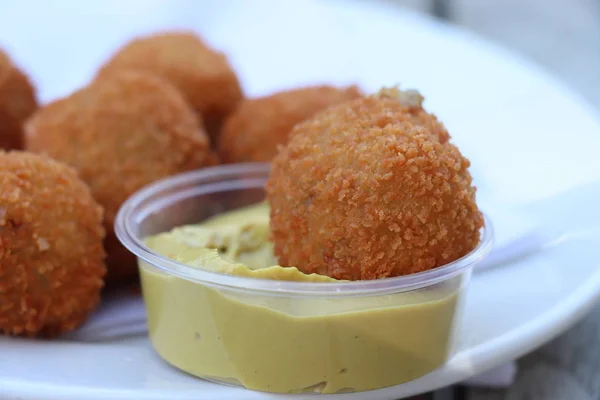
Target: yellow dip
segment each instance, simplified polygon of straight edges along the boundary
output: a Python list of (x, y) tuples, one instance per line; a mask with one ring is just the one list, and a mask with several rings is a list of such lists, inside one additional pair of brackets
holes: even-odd
[[(283, 393), (313, 391), (328, 393), (369, 390), (394, 385), (422, 376), (443, 364), (449, 355), (459, 300), (462, 296), (463, 278), (459, 276), (431, 287), (410, 292), (364, 297), (294, 297), (244, 291), (233, 288), (215, 288), (170, 275), (142, 262), (140, 266), (143, 292), (147, 307), (150, 339), (158, 353), (169, 362), (182, 370), (204, 378), (242, 385), (251, 389)], [(279, 267), (268, 239), (269, 209), (264, 203), (217, 216), (198, 225), (182, 227), (148, 238), (146, 244), (155, 251), (191, 266), (235, 275), (267, 279), (321, 283), (336, 281), (330, 277), (304, 274), (296, 269)]]

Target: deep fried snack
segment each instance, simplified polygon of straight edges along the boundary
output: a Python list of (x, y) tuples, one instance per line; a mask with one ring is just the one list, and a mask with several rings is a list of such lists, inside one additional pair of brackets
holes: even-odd
[(178, 88), (197, 112), (202, 116), (207, 130), (212, 138), (216, 139), (222, 122), (226, 116), (232, 112), (237, 104), (243, 97), (242, 89), (236, 75), (224, 54), (212, 49), (192, 32), (178, 31), (157, 34), (134, 39), (118, 51), (99, 72), (100, 76), (124, 69), (137, 69), (157, 74), (168, 80)]
[(37, 106), (35, 91), (27, 76), (20, 70), (16, 67), (6, 54), (0, 50), (0, 149), (20, 149), (23, 145), (22, 123), (36, 110)]
[(87, 185), (79, 178), (74, 170), (66, 165), (43, 156), (22, 152), (0, 152), (0, 333), (27, 336), (54, 336), (79, 327), (98, 303), (105, 273), (103, 242), (102, 209), (93, 198)]
[[(198, 123), (197, 117), (177, 89), (161, 78), (151, 74), (135, 71), (122, 71), (96, 82), (66, 98), (54, 102), (36, 112), (26, 124), (26, 148), (32, 151), (45, 154), (74, 166), (81, 176), (90, 186), (94, 197), (106, 210), (105, 221), (108, 233), (108, 282), (120, 281), (136, 275), (134, 258), (125, 251), (118, 251), (120, 245), (111, 231), (120, 205), (138, 189), (156, 180), (179, 173), (214, 164), (218, 161), (209, 146), (208, 137)], [(124, 260), (119, 254), (126, 255)]]
[(339, 88), (324, 85), (284, 91), (268, 96), (255, 99), (248, 99), (241, 102), (233, 113), (226, 121), (220, 136), (218, 148), (222, 161), (231, 163), (240, 162), (270, 162), (277, 153), (279, 146), (287, 142), (288, 136), (294, 125), (333, 105), (360, 97), (361, 93), (358, 87), (354, 86)]
[(441, 123), (421, 108), (421, 97), (413, 93), (385, 90), (378, 94), (334, 107), (296, 126), (289, 143), (274, 159), (272, 171), (267, 184), (267, 194), (271, 207), (271, 226), (276, 255), (283, 266), (296, 266), (304, 272), (324, 274), (340, 279), (360, 280), (390, 277), (418, 272), (440, 266), (464, 256), (478, 244), (483, 220), (475, 202), (475, 192), (468, 169), (470, 163), (449, 140), (448, 134)]

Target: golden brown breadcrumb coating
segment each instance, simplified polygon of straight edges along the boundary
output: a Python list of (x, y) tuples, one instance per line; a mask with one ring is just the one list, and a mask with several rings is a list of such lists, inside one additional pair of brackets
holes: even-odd
[(279, 146), (287, 142), (288, 136), (294, 125), (333, 105), (361, 97), (361, 92), (357, 86), (341, 88), (323, 85), (284, 91), (268, 96), (254, 99), (248, 99), (241, 102), (233, 113), (226, 121), (219, 139), (219, 154), (223, 162), (233, 163), (238, 162), (270, 162), (277, 153)]
[[(208, 137), (198, 123), (197, 117), (179, 92), (168, 82), (152, 74), (134, 71), (123, 71), (100, 80), (68, 97), (52, 103), (36, 112), (26, 124), (26, 146), (28, 150), (45, 154), (74, 166), (81, 176), (90, 186), (94, 197), (105, 209), (108, 241), (112, 236), (112, 230), (116, 214), (122, 203), (137, 190), (149, 183), (168, 176), (214, 164), (218, 161), (209, 146)], [(109, 272), (108, 281), (114, 281), (134, 276), (137, 270), (132, 256), (122, 260), (114, 250), (109, 252), (108, 266)]]
[(478, 244), (483, 220), (475, 202), (475, 190), (468, 170), (469, 162), (449, 140), (448, 133), (440, 123), (404, 92), (383, 91), (379, 94), (333, 107), (295, 127), (290, 141), (275, 158), (267, 186), (267, 197), (271, 207), (271, 227), (276, 253), (282, 266), (295, 266), (307, 273), (320, 273), (339, 279), (360, 280), (390, 277), (419, 272), (446, 264), (467, 254)]
[(138, 69), (157, 74), (167, 79), (173, 84), (184, 94), (188, 101), (201, 116), (210, 135), (216, 139), (221, 124), (225, 117), (233, 111), (236, 105), (243, 97), (242, 89), (236, 75), (224, 54), (211, 48), (192, 32), (182, 31), (172, 31), (137, 38), (128, 43), (116, 53), (100, 71), (100, 76), (124, 69)]
[(22, 123), (37, 109), (37, 102), (34, 88), (28, 78), (22, 71), (18, 69), (4, 52), (0, 49), (0, 149), (21, 149), (23, 145)]
[(7, 153), (0, 151), (0, 333), (27, 336), (54, 336), (80, 326), (98, 303), (105, 273), (103, 242), (102, 209), (93, 198), (87, 185), (80, 179), (72, 168), (46, 157), (23, 152), (14, 152)]

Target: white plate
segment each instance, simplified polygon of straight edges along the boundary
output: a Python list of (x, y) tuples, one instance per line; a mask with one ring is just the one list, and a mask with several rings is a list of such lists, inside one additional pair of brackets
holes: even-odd
[[(88, 81), (97, 65), (115, 45), (131, 34), (163, 27), (194, 27), (230, 54), (251, 96), (295, 84), (319, 81), (348, 82), (356, 80), (369, 90), (397, 82), (420, 89), (427, 98), (426, 106), (444, 121), (465, 154), (472, 160), (481, 205), (494, 219), (499, 246), (521, 237), (543, 239), (543, 246), (526, 256), (474, 275), (457, 354), (444, 368), (412, 383), (372, 392), (329, 396), (341, 399), (391, 399), (427, 391), (456, 382), (525, 353), (562, 332), (589, 310), (600, 296), (600, 214), (593, 206), (600, 198), (600, 186), (591, 185), (566, 197), (557, 194), (600, 179), (600, 125), (582, 100), (538, 68), (497, 47), (461, 31), (379, 3), (329, 1), (325, 3), (265, 1), (248, 2), (140, 1), (77, 2), (64, 0), (57, 2), (9, 2), (0, 8), (0, 39), (35, 76), (44, 101), (66, 93)], [(110, 399), (247, 399), (310, 398), (314, 396), (278, 396), (223, 386), (196, 379), (169, 367), (155, 355), (144, 335), (96, 342), (68, 340), (48, 342), (0, 337), (0, 398), (31, 400)], [(135, 308), (139, 303), (129, 298), (117, 306)]]

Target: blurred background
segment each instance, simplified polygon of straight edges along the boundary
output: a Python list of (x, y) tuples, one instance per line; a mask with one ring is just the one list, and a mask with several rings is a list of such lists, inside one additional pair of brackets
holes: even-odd
[[(84, 83), (93, 66), (105, 59), (130, 34), (146, 30), (148, 26), (172, 26), (174, 21), (181, 26), (206, 27), (207, 31), (213, 31), (211, 24), (220, 17), (223, 9), (235, 8), (236, 1), (213, 2), (206, 0), (199, 0), (201, 7), (194, 7), (196, 3), (183, 0), (128, 0), (124, 2), (118, 0), (92, 1), (55, 0), (51, 4), (43, 4), (36, 0), (0, 0), (0, 44), (6, 45), (18, 61), (29, 67), (39, 65), (38, 59), (45, 59), (44, 71), (54, 76), (55, 86), (36, 71), (32, 71), (34, 77), (45, 81), (41, 94), (42, 100), (63, 94), (65, 87)], [(600, 15), (600, 0), (343, 0), (347, 2), (383, 3), (405, 9), (410, 12), (433, 16), (490, 40), (538, 64), (576, 90), (596, 107), (600, 107)], [(57, 53), (73, 49), (90, 54), (73, 54), (67, 59)], [(324, 19), (319, 16), (298, 15), (297, 21), (310, 17), (318, 26)], [(305, 26), (287, 21), (281, 27), (290, 30)], [(215, 36), (213, 42), (227, 52), (227, 43)], [(88, 41), (88, 49), (73, 47), (73, 43)], [(108, 24), (115, 27), (113, 32), (102, 29)], [(53, 21), (47, 21), (50, 10), (54, 14)], [(36, 42), (43, 44), (42, 55), (39, 46), (32, 46)], [(22, 19), (25, 12), (26, 18), (19, 25), (13, 22)], [(340, 0), (316, 0), (323, 2), (340, 2)], [(260, 93), (263, 88), (249, 89)], [(61, 14), (72, 16), (65, 19)], [(278, 7), (285, 8), (285, 2)], [(64, 29), (66, 24), (72, 29)], [(35, 33), (43, 33), (42, 38)]]
[(512, 50), (540, 64), (549, 71), (575, 89), (597, 108), (600, 108), (600, 0), (375, 0), (387, 2), (421, 13), (433, 15), (447, 22), (463, 27)]

